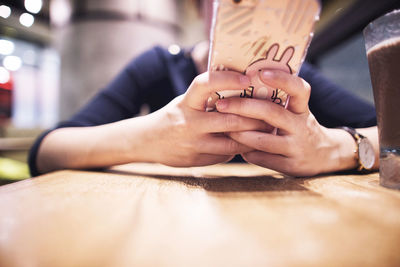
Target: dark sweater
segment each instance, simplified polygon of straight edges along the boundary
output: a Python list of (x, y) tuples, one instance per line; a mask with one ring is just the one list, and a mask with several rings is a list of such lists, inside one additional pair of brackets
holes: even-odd
[[(183, 51), (176, 55), (171, 54), (162, 47), (154, 47), (133, 60), (120, 73), (105, 89), (101, 91), (71, 119), (60, 123), (54, 128), (43, 133), (36, 141), (30, 150), (29, 159), (29, 165), (32, 176), (39, 175), (36, 165), (36, 159), (39, 147), (44, 137), (54, 129), (65, 127), (77, 127), (101, 125), (137, 116), (143, 104), (147, 104), (152, 112), (163, 107), (175, 97), (184, 93), (194, 78), (198, 74), (193, 61), (188, 52)], [(366, 102), (356, 97), (344, 89), (332, 83), (325, 78), (314, 68), (306, 63), (302, 66), (299, 76), (306, 80), (310, 84), (312, 89), (309, 104), (310, 110), (321, 124), (326, 127), (350, 126), (356, 128), (368, 127), (376, 125), (376, 117), (374, 107)]]

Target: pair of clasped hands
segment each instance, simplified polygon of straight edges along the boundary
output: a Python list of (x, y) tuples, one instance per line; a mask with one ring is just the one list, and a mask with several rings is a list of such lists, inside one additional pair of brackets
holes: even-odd
[[(230, 161), (236, 154), (240, 154), (247, 162), (275, 170), (289, 175), (298, 176), (314, 175), (320, 173), (330, 167), (324, 166), (325, 153), (330, 153), (323, 148), (329, 141), (327, 129), (321, 126), (310, 112), (308, 105), (311, 89), (310, 85), (301, 78), (278, 70), (261, 70), (259, 73), (261, 81), (272, 88), (279, 88), (291, 96), (289, 104), (286, 109), (282, 106), (267, 100), (236, 97), (221, 99), (216, 102), (216, 108), (218, 112), (205, 112), (205, 106), (209, 97), (217, 91), (232, 90), (240, 91), (250, 86), (250, 79), (245, 75), (231, 71), (206, 72), (199, 75), (193, 80), (186, 93), (176, 98), (163, 108), (152, 114), (154, 123), (157, 123), (158, 141), (152, 143), (154, 150), (150, 147), (147, 151), (155, 153), (150, 156), (158, 162), (172, 166), (200, 166)], [(276, 127), (280, 130), (277, 135), (272, 134), (272, 129)]]

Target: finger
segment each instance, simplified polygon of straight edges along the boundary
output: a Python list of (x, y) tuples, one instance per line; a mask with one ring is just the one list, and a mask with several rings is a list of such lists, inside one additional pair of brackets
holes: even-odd
[(292, 165), (292, 160), (289, 158), (285, 157), (281, 155), (270, 154), (268, 153), (257, 151), (246, 153), (241, 155), (244, 159), (244, 160), (250, 163), (270, 169), (283, 173), (291, 175), (295, 173), (294, 172)]
[(302, 113), (308, 111), (308, 103), (310, 96), (311, 91), (311, 87), (306, 81), (299, 77), (282, 71), (276, 70), (263, 70), (260, 74), (261, 80), (266, 84), (274, 88), (278, 88), (286, 92), (290, 97), (288, 109), (295, 113)]
[(227, 114), (215, 112), (206, 112), (208, 113), (201, 112), (203, 113), (195, 124), (200, 125), (198, 124), (205, 125), (201, 127), (203, 131), (208, 133), (229, 132), (244, 131), (253, 130), (266, 131), (271, 130), (272, 127), (267, 125), (265, 122), (256, 119), (248, 118), (233, 114)]
[(211, 135), (206, 138), (202, 139), (197, 145), (197, 149), (196, 149), (198, 153), (206, 154), (225, 155), (234, 155), (248, 152), (254, 150), (244, 145), (239, 143), (228, 137), (223, 135), (219, 136), (211, 136)]
[(245, 117), (262, 120), (268, 124), (273, 126), (287, 131), (292, 133), (295, 126), (295, 115), (281, 106), (269, 101), (257, 99), (241, 98), (225, 98), (217, 101), (216, 106), (219, 112), (236, 114)]
[(228, 134), (234, 140), (253, 149), (274, 154), (277, 154), (285, 156), (290, 156), (290, 144), (288, 140), (285, 136), (279, 136), (260, 132), (256, 131), (247, 131), (243, 132), (233, 132)]
[(207, 154), (200, 154), (197, 160), (191, 164), (191, 167), (200, 166), (205, 166), (214, 164), (221, 163), (229, 162), (234, 156), (219, 155)]
[(211, 95), (218, 91), (233, 90), (242, 90), (250, 85), (250, 79), (246, 76), (237, 72), (231, 71), (215, 71), (213, 72), (206, 72), (197, 76), (193, 81), (185, 95), (184, 99), (190, 107), (199, 110), (204, 110), (208, 99)]

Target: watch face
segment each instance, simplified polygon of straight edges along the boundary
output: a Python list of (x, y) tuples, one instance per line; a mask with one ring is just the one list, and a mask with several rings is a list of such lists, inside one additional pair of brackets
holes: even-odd
[(375, 153), (372, 145), (367, 138), (362, 138), (359, 144), (359, 158), (360, 162), (365, 169), (371, 169), (375, 162)]

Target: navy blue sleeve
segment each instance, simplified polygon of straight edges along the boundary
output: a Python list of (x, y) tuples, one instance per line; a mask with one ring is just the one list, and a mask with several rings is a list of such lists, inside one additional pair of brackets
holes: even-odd
[(152, 88), (152, 94), (157, 94), (157, 91), (161, 90), (159, 83), (166, 75), (161, 71), (163, 64), (156, 47), (144, 53), (135, 59), (103, 90), (98, 94), (74, 116), (68, 121), (58, 126), (92, 126), (105, 124), (133, 117), (139, 113), (142, 106), (148, 97), (149, 93), (148, 87)]
[(59, 128), (69, 127), (96, 126), (130, 118), (138, 114), (144, 102), (148, 103), (152, 111), (163, 106), (171, 100), (174, 96), (170, 85), (169, 78), (165, 79), (167, 75), (163, 51), (160, 47), (155, 47), (136, 58), (124, 68), (122, 72), (103, 90), (99, 93), (75, 115), (69, 120), (60, 123), (54, 128), (43, 133), (35, 142), (29, 151), (28, 162), (32, 176), (39, 175), (36, 165), (37, 154), (41, 143), (46, 136), (52, 131)]
[(331, 128), (335, 127), (344, 126), (359, 128), (374, 126), (376, 125), (376, 115), (374, 106), (370, 104), (346, 90), (324, 78), (320, 72), (309, 64), (305, 63), (302, 67), (299, 75), (311, 85), (311, 94), (309, 104), (309, 108), (321, 125)]

